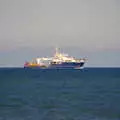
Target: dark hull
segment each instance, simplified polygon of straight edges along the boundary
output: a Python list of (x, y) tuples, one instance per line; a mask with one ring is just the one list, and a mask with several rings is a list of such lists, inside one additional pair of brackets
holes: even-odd
[(64, 62), (60, 64), (51, 64), (47, 67), (43, 66), (45, 67), (39, 66), (33, 66), (35, 67), (31, 66), (26, 66), (23, 68), (34, 68), (47, 69), (78, 69), (83, 67), (84, 66), (84, 62), (77, 63), (75, 62)]
[(79, 63), (75, 63), (74, 61), (74, 63), (70, 63), (64, 62), (65, 63), (57, 64), (53, 64), (48, 67), (53, 68), (62, 68), (60, 69), (65, 68), (78, 68), (83, 67), (84, 63), (83, 62)]

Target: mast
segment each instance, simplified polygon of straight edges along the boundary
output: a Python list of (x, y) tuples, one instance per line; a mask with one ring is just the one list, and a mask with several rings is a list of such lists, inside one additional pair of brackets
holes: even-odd
[(58, 48), (56, 46), (55, 50), (55, 54), (58, 54), (59, 52)]
[(60, 48), (57, 48), (56, 46), (55, 51), (55, 56), (57, 56), (59, 54)]

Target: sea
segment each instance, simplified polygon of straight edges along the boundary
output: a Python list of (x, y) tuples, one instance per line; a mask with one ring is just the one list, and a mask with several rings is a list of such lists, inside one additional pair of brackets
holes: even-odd
[(69, 69), (35, 69), (13, 68), (0, 68), (0, 120), (120, 120), (120, 68), (88, 68), (71, 70)]

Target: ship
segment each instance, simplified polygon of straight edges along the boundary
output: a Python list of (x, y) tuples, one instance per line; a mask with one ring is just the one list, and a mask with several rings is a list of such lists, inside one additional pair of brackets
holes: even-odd
[(79, 69), (84, 68), (84, 65), (86, 61), (86, 59), (84, 58), (77, 59), (74, 57), (69, 56), (68, 54), (63, 53), (62, 54), (58, 48), (56, 48), (55, 53), (53, 56), (54, 57), (48, 57), (36, 58), (34, 59), (30, 62), (26, 62), (25, 61), (24, 68), (33, 68), (48, 69)]

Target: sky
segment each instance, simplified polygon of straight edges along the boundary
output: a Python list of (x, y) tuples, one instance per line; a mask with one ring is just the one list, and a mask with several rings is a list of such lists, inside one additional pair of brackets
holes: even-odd
[(120, 67), (120, 0), (0, 0), (0, 67), (22, 67), (25, 61), (30, 60), (37, 57), (41, 57), (52, 56), (55, 47), (59, 47), (62, 51), (78, 58), (86, 57), (88, 60), (85, 66), (88, 67)]

